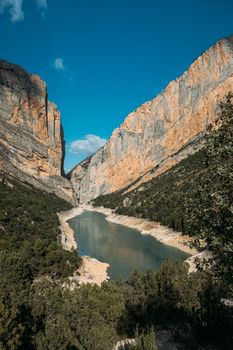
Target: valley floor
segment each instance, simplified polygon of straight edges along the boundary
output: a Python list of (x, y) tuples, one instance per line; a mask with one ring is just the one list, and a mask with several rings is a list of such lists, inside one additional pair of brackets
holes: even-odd
[[(190, 241), (190, 237), (182, 234), (164, 226), (156, 222), (138, 218), (115, 214), (113, 210), (102, 207), (93, 207), (90, 205), (82, 205), (67, 211), (58, 213), (59, 221), (60, 219), (61, 238), (61, 242), (64, 249), (67, 250), (78, 249), (74, 234), (74, 233), (68, 222), (72, 218), (81, 214), (84, 210), (100, 212), (106, 215), (106, 220), (114, 223), (123, 225), (138, 230), (143, 234), (151, 235), (152, 236), (162, 243), (179, 249), (193, 256), (187, 261), (193, 265), (193, 258), (197, 253), (196, 249), (192, 249), (186, 244)], [(72, 277), (70, 277), (71, 282), (76, 280), (79, 284), (88, 283), (101, 285), (101, 283), (109, 279), (107, 270), (110, 265), (88, 256), (84, 256), (82, 259), (82, 265)]]
[[(82, 259), (82, 265), (73, 276), (69, 278), (71, 282), (74, 281), (80, 284), (84, 284), (89, 283), (94, 284), (101, 285), (101, 283), (108, 280), (108, 275), (107, 270), (110, 264), (101, 262), (96, 259), (92, 258), (88, 256), (84, 256)], [(78, 249), (74, 234), (74, 233), (68, 222), (72, 218), (82, 213), (84, 209), (83, 207), (78, 207), (67, 211), (58, 213), (59, 221), (60, 219), (61, 238), (61, 242), (64, 249), (67, 250)]]
[(187, 235), (183, 235), (183, 234), (165, 226), (164, 226), (157, 222), (139, 218), (123, 215), (115, 214), (113, 210), (107, 208), (101, 207), (93, 207), (89, 205), (83, 205), (80, 207), (84, 210), (94, 211), (102, 213), (106, 215), (106, 220), (114, 223), (119, 224), (135, 229), (139, 230), (143, 234), (150, 235), (152, 236), (162, 243), (167, 245), (172, 246), (185, 252), (191, 255), (197, 254), (196, 250), (192, 248), (192, 250), (188, 245), (188, 243), (191, 242), (191, 238)]

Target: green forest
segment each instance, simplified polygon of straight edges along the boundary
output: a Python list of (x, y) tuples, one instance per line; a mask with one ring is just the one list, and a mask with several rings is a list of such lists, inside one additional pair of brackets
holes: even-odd
[(115, 209), (115, 213), (154, 220), (174, 229), (193, 236), (195, 247), (201, 250), (202, 242), (206, 242), (206, 247), (215, 254), (216, 263), (212, 268), (224, 278), (231, 294), (233, 293), (233, 176), (233, 113), (232, 94), (228, 94), (219, 106), (219, 117), (216, 123), (221, 124), (219, 128), (212, 126), (206, 136), (204, 147), (198, 152), (186, 158), (166, 172), (144, 184), (139, 188), (127, 193), (123, 190), (107, 195), (99, 197), (91, 202), (95, 206), (102, 206)]
[[(178, 349), (232, 349), (233, 321), (233, 308), (228, 306), (227, 299), (232, 298), (232, 284), (233, 212), (232, 206), (233, 172), (233, 107), (230, 94), (220, 106), (221, 128), (212, 131), (207, 137), (204, 150), (186, 159), (166, 173), (144, 185), (145, 191), (134, 191), (125, 195), (119, 193), (99, 198), (95, 201), (95, 205), (117, 208), (118, 213), (149, 218), (189, 233), (195, 237), (195, 245), (200, 248), (200, 241), (205, 240), (208, 248), (213, 252), (215, 257), (211, 266), (200, 265), (197, 272), (188, 274), (188, 266), (182, 262), (165, 262), (158, 271), (151, 270), (141, 273), (136, 271), (125, 281), (109, 281), (101, 285), (83, 285), (73, 289), (65, 287), (63, 283), (80, 265), (81, 261), (77, 253), (63, 250), (59, 241), (59, 222), (56, 213), (70, 208), (69, 204), (51, 194), (47, 194), (9, 178), (1, 178), (0, 185), (0, 341), (0, 350), (112, 350), (117, 341), (127, 338), (135, 338), (135, 342), (124, 346), (121, 350), (157, 350), (156, 340), (157, 334), (162, 330), (170, 330)], [(126, 195), (131, 202), (130, 207), (123, 207), (122, 203)]]

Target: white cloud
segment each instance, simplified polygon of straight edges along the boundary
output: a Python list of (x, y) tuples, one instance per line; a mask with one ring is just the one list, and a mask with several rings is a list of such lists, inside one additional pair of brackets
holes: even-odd
[(90, 134), (86, 135), (85, 135), (84, 139), (80, 140), (77, 140), (71, 143), (70, 148), (70, 153), (84, 153), (87, 155), (95, 153), (95, 152), (107, 142), (107, 140), (100, 137), (96, 135)]
[(56, 58), (53, 62), (52, 66), (57, 70), (65, 70), (64, 61), (64, 59), (60, 58)]
[[(24, 0), (0, 0), (0, 13), (2, 13), (6, 11), (4, 10), (9, 10), (10, 16), (10, 20), (13, 22), (21, 21), (24, 20), (23, 3)], [(41, 9), (41, 10), (45, 10), (47, 9), (47, 0), (34, 0), (37, 5), (37, 7)], [(44, 15), (44, 11), (42, 13), (42, 15)]]
[(24, 18), (24, 13), (22, 9), (22, 6), (23, 0), (0, 0), (0, 13), (2, 13), (7, 9), (9, 9), (10, 15), (10, 20), (13, 22), (22, 21)]
[(35, 0), (37, 4), (38, 7), (40, 8), (47, 9), (47, 0)]

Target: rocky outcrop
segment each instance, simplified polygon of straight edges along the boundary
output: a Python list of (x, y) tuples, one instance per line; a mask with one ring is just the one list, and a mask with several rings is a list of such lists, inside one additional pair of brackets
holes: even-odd
[(69, 201), (73, 202), (73, 191), (68, 180), (63, 177), (64, 144), (62, 127), (59, 112), (54, 104), (48, 101), (46, 85), (37, 75), (31, 75), (19, 66), (11, 64), (5, 61), (0, 61), (0, 172), (16, 177), (46, 191), (55, 193), (59, 196)]
[(199, 57), (181, 77), (169, 83), (163, 92), (151, 101), (147, 102), (128, 115), (123, 124), (115, 130), (106, 144), (89, 159), (80, 164), (72, 170), (70, 177), (79, 201), (86, 202), (100, 195), (116, 191), (133, 183), (136, 186), (165, 171), (180, 160), (198, 149), (202, 138), (209, 125), (216, 123), (218, 116), (218, 103), (228, 92), (233, 90), (233, 36), (221, 40)]

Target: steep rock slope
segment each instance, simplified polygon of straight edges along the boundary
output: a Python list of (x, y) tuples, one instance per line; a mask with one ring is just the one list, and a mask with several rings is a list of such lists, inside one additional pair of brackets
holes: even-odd
[(0, 171), (7, 174), (18, 178), (46, 191), (55, 193), (59, 196), (69, 201), (73, 201), (73, 191), (68, 180), (63, 177), (63, 169), (64, 149), (63, 132), (60, 119), (60, 114), (55, 105), (48, 101), (46, 85), (38, 76), (29, 74), (19, 66), (0, 60)]
[(115, 130), (105, 146), (88, 159), (76, 166), (69, 175), (79, 201), (86, 202), (100, 195), (110, 193), (133, 184), (130, 189), (165, 171), (185, 157), (200, 148), (203, 135), (210, 124), (215, 124), (218, 118), (217, 104), (233, 87), (233, 36), (219, 41), (199, 57), (181, 77), (169, 83), (165, 90), (151, 101), (147, 102), (128, 115), (123, 124)]

